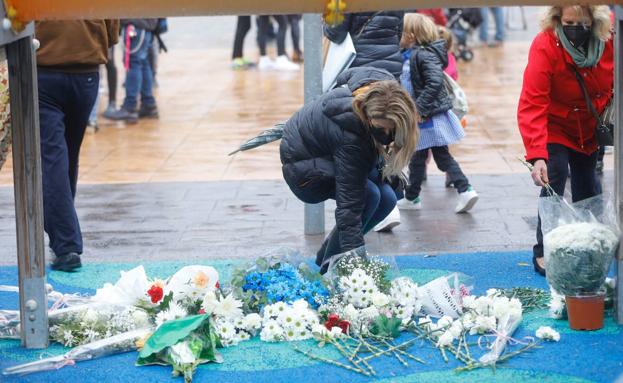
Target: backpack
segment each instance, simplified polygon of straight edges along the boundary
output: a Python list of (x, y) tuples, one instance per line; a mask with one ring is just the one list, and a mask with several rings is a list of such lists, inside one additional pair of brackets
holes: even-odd
[(468, 104), (466, 96), (464, 92), (457, 82), (444, 71), (444, 84), (447, 90), (448, 94), (452, 100), (452, 110), (457, 117), (461, 120), (468, 112)]

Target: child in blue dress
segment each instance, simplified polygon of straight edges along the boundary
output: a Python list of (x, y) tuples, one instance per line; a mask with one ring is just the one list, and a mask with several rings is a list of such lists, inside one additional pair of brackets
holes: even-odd
[(478, 195), (472, 187), (456, 161), (449, 152), (448, 145), (456, 143), (464, 137), (464, 131), (458, 118), (452, 111), (452, 101), (446, 88), (443, 69), (448, 64), (446, 42), (439, 38), (438, 28), (430, 18), (421, 14), (410, 13), (405, 15), (401, 45), (404, 49), (403, 56), (404, 60), (401, 81), (404, 88), (412, 95), (422, 120), (420, 124), (420, 139), (415, 152), (409, 163), (409, 184), (405, 190), (405, 199), (399, 201), (398, 206), (403, 209), (421, 209), (422, 205), (420, 196), (421, 186), (425, 176), (427, 158), (429, 149), (438, 168), (448, 174), (448, 180), (458, 192), (458, 201), (455, 209), (455, 213), (464, 213), (470, 210), (478, 200)]

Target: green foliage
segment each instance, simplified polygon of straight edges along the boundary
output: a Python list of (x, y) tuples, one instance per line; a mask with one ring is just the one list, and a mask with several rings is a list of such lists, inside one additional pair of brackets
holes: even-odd
[(376, 336), (384, 338), (397, 338), (400, 334), (401, 319), (394, 317), (389, 318), (385, 315), (379, 315), (375, 320), (370, 327), (370, 333)]

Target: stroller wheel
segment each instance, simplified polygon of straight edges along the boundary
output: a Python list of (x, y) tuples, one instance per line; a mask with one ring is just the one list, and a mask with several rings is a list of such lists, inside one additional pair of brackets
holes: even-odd
[(471, 49), (464, 49), (466, 50), (462, 50), (460, 54), (461, 59), (462, 59), (467, 62), (472, 61), (474, 55)]

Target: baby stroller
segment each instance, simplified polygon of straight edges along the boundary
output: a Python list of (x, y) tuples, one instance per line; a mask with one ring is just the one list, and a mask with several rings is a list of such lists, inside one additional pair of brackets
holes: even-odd
[(479, 8), (448, 8), (448, 22), (447, 26), (453, 33), (456, 39), (455, 55), (458, 58), (468, 62), (473, 59), (473, 52), (467, 45), (467, 40), (470, 33), (480, 26), (483, 21), (481, 11)]

